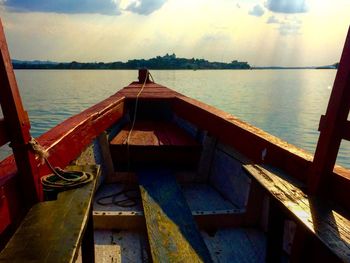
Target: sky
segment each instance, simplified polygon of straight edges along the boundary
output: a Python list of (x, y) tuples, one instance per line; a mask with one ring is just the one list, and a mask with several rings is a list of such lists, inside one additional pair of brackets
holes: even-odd
[(62, 62), (78, 61), (83, 62), (101, 61), (105, 62), (120, 61), (137, 58), (150, 58), (155, 56), (175, 53), (178, 57), (207, 59), (213, 61), (229, 62), (233, 60), (246, 61), (253, 66), (315, 66), (332, 64), (339, 61), (344, 42), (350, 23), (350, 0), (29, 0), (0, 0), (0, 14), (4, 27), (11, 56), (14, 59), (27, 60), (48, 60)]

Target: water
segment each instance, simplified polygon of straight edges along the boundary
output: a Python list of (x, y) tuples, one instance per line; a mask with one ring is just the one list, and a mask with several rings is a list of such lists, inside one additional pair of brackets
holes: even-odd
[[(151, 72), (156, 82), (233, 114), (243, 120), (310, 152), (314, 153), (319, 133), (317, 131), (320, 115), (325, 113), (336, 71), (332, 70), (251, 70), (185, 71), (155, 70)], [(87, 108), (111, 95), (137, 78), (137, 70), (105, 71), (88, 70), (82, 71), (63, 70), (59, 71), (49, 70), (16, 70), (16, 75), (25, 107), (28, 111), (32, 125), (32, 136), (38, 136), (67, 118)], [(337, 162), (346, 167), (350, 168), (350, 142), (343, 141)]]

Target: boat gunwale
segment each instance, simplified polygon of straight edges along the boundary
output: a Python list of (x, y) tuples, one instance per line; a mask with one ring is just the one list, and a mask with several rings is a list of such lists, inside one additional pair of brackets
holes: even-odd
[[(108, 98), (65, 120), (42, 135), (38, 137), (38, 141), (48, 152), (53, 158), (54, 165), (63, 167), (67, 165), (103, 131), (115, 123), (124, 113), (118, 111), (120, 106), (124, 107), (124, 102), (135, 98), (134, 94), (130, 93), (127, 88), (133, 87), (133, 93), (137, 92), (136, 86), (141, 87), (141, 83), (133, 82)], [(210, 116), (227, 129), (233, 129), (245, 137), (253, 139), (260, 144), (270, 148), (270, 152), (282, 152), (287, 162), (282, 165), (275, 161), (272, 164), (290, 173), (295, 177), (302, 180), (306, 180), (313, 157), (310, 153), (262, 130), (248, 123), (241, 120), (233, 115), (192, 98), (188, 97), (159, 84), (151, 83), (146, 85), (145, 89), (147, 90), (147, 86), (159, 89), (165, 89), (163, 95), (167, 93), (172, 96), (164, 96), (164, 99), (172, 101), (174, 113), (181, 115), (180, 104), (186, 105), (202, 112), (204, 117)], [(343, 167), (336, 165), (333, 171), (332, 181), (333, 189), (333, 194), (337, 200), (349, 195), (345, 189), (350, 189), (350, 171)], [(11, 178), (16, 177), (17, 171), (13, 155), (12, 155), (0, 162), (0, 187), (4, 187)], [(75, 150), (74, 154), (62, 155), (63, 148), (71, 147), (71, 138), (81, 138), (83, 132), (87, 126), (93, 129), (88, 134), (84, 133), (84, 142), (80, 141), (79, 146)], [(219, 137), (219, 139), (231, 146), (236, 147), (235, 142), (229, 134), (221, 134), (212, 127), (207, 130), (214, 130), (213, 134)], [(192, 111), (187, 111), (186, 114), (182, 111), (182, 116), (187, 117), (192, 115), (189, 122), (193, 121), (196, 125), (203, 126), (203, 122), (196, 120), (197, 115)], [(304, 175), (297, 175), (289, 163), (297, 163), (299, 167), (303, 167)], [(259, 154), (255, 153), (248, 154), (249, 159), (262, 162), (260, 151), (263, 149), (259, 149)], [(40, 177), (48, 172), (48, 168), (37, 163)], [(254, 151), (255, 146), (250, 142), (248, 153)], [(148, 95), (139, 99), (152, 99), (152, 96)], [(213, 126), (207, 123), (204, 127)], [(156, 96), (156, 100), (163, 98)], [(350, 204), (345, 206), (350, 209)], [(280, 156), (277, 161), (281, 159)]]

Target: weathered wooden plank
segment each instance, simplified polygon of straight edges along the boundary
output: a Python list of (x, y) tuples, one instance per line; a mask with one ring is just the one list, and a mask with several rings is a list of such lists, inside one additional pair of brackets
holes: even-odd
[[(95, 230), (94, 234), (95, 246), (95, 252), (96, 262), (101, 263), (139, 263), (148, 262), (148, 255), (146, 249), (146, 238), (142, 232), (126, 231), (99, 230)], [(75, 263), (83, 263), (80, 255)]]
[(179, 186), (177, 184), (175, 179), (171, 173), (163, 171), (149, 171), (139, 173), (140, 188), (147, 227), (147, 231), (151, 249), (152, 258), (154, 262), (211, 262), (211, 257), (207, 248), (194, 222), (189, 208)]
[(155, 123), (151, 122), (137, 122), (134, 126), (132, 133), (130, 135), (128, 143), (127, 140), (131, 129), (130, 125), (128, 125), (121, 130), (117, 135), (118, 136), (114, 137), (110, 143), (112, 145), (126, 145), (126, 144), (138, 146), (159, 146), (159, 141), (156, 135), (156, 132), (155, 127), (156, 129)]
[[(144, 88), (144, 89), (140, 95), (139, 94), (139, 99), (145, 99), (170, 98), (174, 98), (177, 96), (182, 95), (175, 91), (158, 84), (154, 83), (147, 83)], [(144, 83), (134, 82), (119, 92), (128, 99), (135, 99), (140, 91)]]
[(225, 228), (211, 233), (201, 232), (203, 237), (212, 257), (213, 262), (222, 263), (229, 263), (233, 262), (238, 263), (264, 263), (265, 259), (266, 241), (264, 233), (255, 229), (245, 228)]
[(256, 179), (275, 200), (285, 209), (287, 214), (295, 219), (297, 223), (303, 225), (309, 232), (317, 237), (324, 245), (328, 249), (341, 260), (345, 262), (350, 262), (350, 221), (347, 213), (336, 206), (324, 200), (307, 195), (286, 176), (276, 172), (272, 172), (258, 165), (245, 165), (244, 167), (252, 177)]
[(190, 184), (186, 184), (181, 187), (183, 194), (187, 201), (188, 205), (192, 211), (216, 211), (225, 210), (229, 211), (234, 209), (239, 210), (237, 206), (236, 206), (226, 199), (224, 199), (222, 195), (211, 186), (207, 184), (197, 184), (194, 183)]
[(127, 170), (133, 169), (141, 165), (148, 165), (156, 163), (164, 165), (166, 164), (175, 167), (192, 167), (196, 165), (199, 159), (201, 147), (198, 142), (184, 131), (173, 123), (144, 121), (140, 121), (136, 123), (127, 143), (130, 127), (126, 127), (114, 137), (110, 143), (110, 147), (112, 158), (116, 167), (121, 168), (122, 171), (127, 165)]
[[(198, 143), (192, 138), (184, 131), (173, 123), (161, 122), (140, 121), (135, 123), (134, 127), (129, 139), (129, 145), (142, 146), (159, 146), (163, 145), (168, 146), (198, 146)], [(128, 125), (123, 128), (111, 142), (110, 141), (111, 145), (127, 144), (127, 140), (129, 133), (131, 127)]]
[(263, 208), (264, 194), (263, 190), (261, 188), (255, 180), (251, 180), (247, 204), (246, 203), (246, 208), (245, 221), (247, 225), (254, 226), (258, 226), (261, 220)]
[[(183, 193), (190, 208), (195, 221), (200, 229), (215, 228), (242, 226), (244, 221), (245, 213), (245, 209), (238, 209), (232, 204), (226, 200), (210, 186), (202, 184), (198, 185), (191, 184), (191, 185), (182, 186)], [(144, 214), (142, 210), (142, 205), (137, 202), (137, 205), (133, 207), (120, 207), (114, 204), (102, 205), (95, 202), (93, 215), (94, 217), (94, 225), (95, 229), (145, 229)], [(117, 193), (123, 189), (123, 185), (119, 184), (111, 184), (107, 185), (103, 185), (96, 194), (95, 200), (97, 200), (101, 197)], [(121, 200), (127, 198), (125, 195), (121, 195), (115, 200)]]
[[(14, 235), (5, 248), (0, 254), (0, 262), (74, 262), (78, 254), (78, 250), (82, 240), (88, 221), (90, 210), (92, 203), (92, 199), (96, 184), (96, 178), (92, 182), (82, 187), (60, 193), (57, 200), (38, 203), (31, 208)], [(81, 170), (93, 173), (95, 177), (99, 175), (99, 167), (94, 165), (92, 166), (87, 165), (85, 166), (74, 166), (68, 167), (72, 170)]]

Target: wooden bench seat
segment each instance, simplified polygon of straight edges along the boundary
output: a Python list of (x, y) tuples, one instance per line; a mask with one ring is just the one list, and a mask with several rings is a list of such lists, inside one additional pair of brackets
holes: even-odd
[[(254, 165), (243, 165), (244, 169), (248, 172), (252, 179), (257, 181), (267, 192), (271, 198), (271, 202), (276, 202), (278, 209), (283, 211), (280, 213), (285, 215), (294, 221), (297, 225), (297, 230), (304, 230), (309, 237), (315, 237), (320, 245), (319, 254), (318, 258), (322, 260), (326, 260), (326, 258), (322, 258), (321, 253), (325, 253), (333, 262), (350, 262), (350, 225), (349, 214), (330, 202), (319, 198), (308, 195), (302, 191), (303, 185), (284, 174), (271, 168)], [(308, 251), (308, 247), (312, 247), (311, 243), (297, 244), (303, 240), (295, 238), (299, 233), (297, 232), (295, 237), (293, 247), (300, 247), (292, 252), (299, 252), (304, 249), (303, 255), (300, 254), (298, 260), (296, 255), (290, 255), (297, 261), (305, 257), (314, 258)], [(271, 227), (278, 232), (278, 223)], [(275, 206), (274, 203), (270, 203), (270, 211)], [(276, 216), (281, 217), (275, 214), (275, 223), (279, 220)], [(309, 238), (304, 238), (304, 240), (312, 240)], [(283, 237), (279, 237), (281, 242)]]
[(153, 262), (212, 262), (209, 252), (195, 223), (190, 210), (183, 195), (180, 187), (177, 183), (172, 173), (167, 171), (156, 171), (149, 171), (138, 173), (142, 201)]
[(96, 179), (99, 175), (99, 166), (92, 165), (66, 167), (71, 170), (79, 170), (92, 173), (96, 177), (93, 181), (82, 187), (59, 193), (57, 200), (41, 202), (34, 205), (29, 211), (13, 236), (0, 254), (0, 262), (75, 262), (81, 244), (83, 262), (94, 262), (94, 246), (93, 235), (92, 212), (92, 202), (97, 180)]
[(127, 167), (129, 161), (133, 167), (137, 167), (154, 164), (174, 167), (191, 166), (195, 166), (199, 159), (201, 148), (200, 144), (193, 138), (183, 130), (173, 123), (167, 122), (160, 122), (142, 121), (136, 123), (132, 132), (127, 147), (127, 140), (130, 129), (130, 125), (128, 125), (121, 130), (110, 142), (110, 150), (114, 165), (118, 169)]

